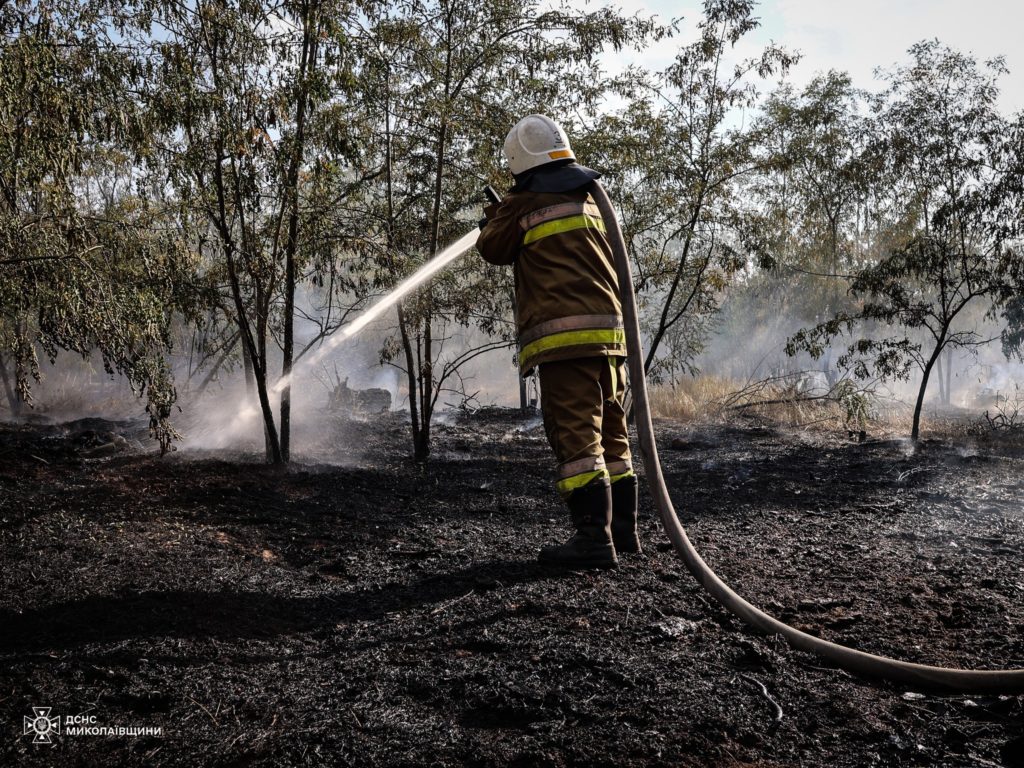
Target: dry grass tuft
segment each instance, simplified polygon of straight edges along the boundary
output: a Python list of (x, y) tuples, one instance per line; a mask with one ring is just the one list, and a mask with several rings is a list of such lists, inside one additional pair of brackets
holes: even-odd
[[(799, 392), (793, 376), (755, 382), (745, 382), (711, 375), (678, 380), (674, 385), (653, 386), (650, 396), (653, 415), (686, 423), (711, 420), (720, 421), (741, 420), (782, 427), (855, 435), (862, 428), (855, 418), (848, 418), (847, 408), (837, 394), (841, 389), (815, 395)], [(1000, 439), (1005, 442), (1016, 436), (1007, 431), (997, 434), (978, 411), (938, 406), (928, 403), (922, 415), (921, 436), (927, 438), (964, 439), (969, 438)], [(867, 417), (863, 427), (870, 436), (909, 436), (911, 432), (913, 406), (890, 395), (875, 394), (865, 401)], [(1024, 426), (1018, 431), (1024, 442)]]
[[(859, 430), (858, 423), (847, 418), (847, 408), (833, 396), (821, 393), (816, 396), (798, 391), (794, 376), (756, 382), (746, 382), (715, 376), (702, 376), (697, 378), (684, 378), (674, 384), (653, 387), (651, 394), (651, 405), (655, 416), (687, 422), (705, 419), (728, 420), (742, 417), (780, 426), (836, 431)], [(909, 433), (909, 415), (907, 407), (894, 401), (871, 401), (866, 427), (869, 433), (897, 431), (905, 427)]]
[(686, 377), (670, 385), (661, 385), (653, 387), (650, 394), (651, 407), (654, 415), (686, 422), (721, 414), (724, 405), (732, 394), (741, 389), (742, 385), (738, 382), (724, 377), (712, 376), (702, 376), (697, 378)]

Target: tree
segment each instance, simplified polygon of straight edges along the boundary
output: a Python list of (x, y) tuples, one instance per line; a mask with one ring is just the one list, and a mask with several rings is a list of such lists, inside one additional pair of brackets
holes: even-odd
[[(885, 187), (884, 168), (864, 151), (869, 126), (860, 106), (868, 96), (855, 88), (847, 74), (832, 71), (814, 78), (800, 93), (783, 84), (764, 101), (762, 115), (755, 121), (754, 130), (760, 137), (761, 169), (745, 187), (756, 201), (755, 214), (749, 217), (747, 234), (761, 270), (740, 293), (750, 294), (772, 290), (778, 293), (760, 321), (762, 328), (771, 328), (781, 336), (792, 332), (791, 321), (817, 323), (841, 311), (853, 310), (847, 292), (849, 274), (877, 258), (875, 251), (891, 223), (874, 190)], [(822, 356), (822, 370), (832, 386), (837, 382), (830, 349), (826, 347)]]
[[(129, 12), (117, 2), (59, 2), (6, 4), (0, 11), (0, 132), (5, 138), (0, 144), (0, 349), (15, 366), (14, 384), (3, 369), (4, 384), (11, 401), (30, 401), (30, 379), (39, 379), (37, 348), (53, 360), (62, 348), (87, 356), (98, 350), (107, 373), (121, 372), (139, 395), (147, 394), (151, 432), (165, 450), (175, 435), (168, 419), (177, 396), (165, 357), (171, 346), (170, 325), (175, 312), (192, 313), (199, 298), (193, 261), (164, 212), (143, 189), (133, 189), (138, 159), (145, 153), (151, 127), (133, 96), (148, 73), (145, 63), (110, 37), (124, 22)], [(91, 194), (100, 186), (106, 194)]]
[[(536, 0), (413, 0), (368, 8), (359, 39), (363, 112), (359, 122), (381, 140), (384, 173), (363, 190), (359, 215), (366, 233), (364, 257), (370, 286), (388, 288), (446, 244), (476, 226), (483, 184), (508, 185), (500, 164), (500, 140), (521, 116), (539, 110), (567, 120), (575, 109), (593, 109), (602, 87), (594, 59), (606, 43), (616, 48), (658, 32), (652, 22), (624, 18), (607, 8), (585, 13), (544, 9)], [(509, 334), (476, 348), (446, 352), (446, 343), (458, 329), (471, 324), (490, 331), (508, 328), (508, 277), (476, 259), (461, 262), (398, 307), (396, 332), (386, 342), (381, 359), (401, 369), (407, 382), (414, 459), (423, 462), (430, 454), (431, 419), (440, 393), (458, 379), (458, 369), (477, 355), (509, 345)]]
[(1004, 273), (1007, 289), (1002, 311), (1006, 325), (1002, 333), (1002, 343), (1004, 354), (1009, 358), (1015, 356), (1024, 362), (1024, 255), (1022, 245), (1024, 238), (1024, 112), (1017, 115), (1004, 143), (1008, 171), (994, 191), (995, 200), (1003, 206), (1003, 214), (998, 218), (1006, 239), (1011, 245), (1008, 258), (1004, 260)]
[[(329, 219), (359, 181), (348, 159), (357, 151), (349, 141), (347, 102), (353, 80), (352, 62), (347, 53), (348, 31), (354, 12), (348, 3), (331, 0), (209, 0), (192, 4), (157, 0), (138, 21), (139, 44), (159, 62), (159, 76), (148, 94), (151, 113), (162, 132), (151, 170), (171, 179), (182, 227), (207, 262), (208, 278), (223, 291), (218, 303), (233, 328), (224, 334), (240, 338), (244, 363), (262, 413), (268, 461), (287, 461), (290, 454), (291, 394), (290, 375), (297, 359), (340, 326), (347, 313), (336, 309), (352, 282), (345, 277), (346, 242), (342, 231), (325, 240), (318, 220)], [(323, 297), (327, 318), (299, 351), (295, 349), (296, 290), (300, 283), (327, 290)], [(272, 375), (276, 347), (280, 352), (281, 378)], [(275, 420), (273, 396), (280, 393), (280, 421)], [(151, 24), (162, 30), (155, 38), (148, 35)]]
[[(811, 314), (832, 314), (842, 301), (841, 281), (845, 272), (862, 264), (866, 255), (861, 252), (868, 232), (867, 200), (871, 192), (869, 180), (880, 181), (880, 168), (868, 166), (864, 155), (865, 121), (859, 113), (859, 102), (866, 96), (854, 88), (848, 74), (832, 71), (814, 78), (799, 95), (789, 86), (781, 87), (768, 97), (754, 129), (762, 136), (763, 170), (751, 188), (761, 201), (763, 221), (776, 229), (766, 240), (771, 244), (761, 252), (763, 264), (783, 271), (787, 279), (828, 278), (827, 291), (815, 291), (815, 305), (806, 309)], [(804, 279), (799, 290), (808, 288)]]
[(906, 219), (914, 226), (913, 234), (877, 263), (860, 269), (852, 281), (850, 295), (863, 302), (857, 313), (841, 313), (790, 340), (787, 351), (803, 349), (819, 357), (827, 341), (840, 334), (898, 325), (904, 333), (880, 338), (868, 334), (852, 343), (839, 364), (853, 367), (855, 375), (906, 378), (914, 367), (922, 372), (913, 415), (912, 439), (919, 437), (921, 411), (931, 372), (945, 348), (972, 348), (986, 342), (974, 329), (958, 329), (955, 322), (972, 302), (982, 301), (994, 308), (1007, 299), (1005, 263), (1011, 256), (1010, 231), (1001, 224), (1006, 209), (997, 192), (1011, 170), (1005, 145), (1008, 124), (996, 109), (997, 78), (1006, 72), (1001, 60), (993, 60), (980, 69), (974, 59), (931, 40), (911, 47), (912, 65), (897, 68), (889, 74), (890, 88), (878, 99), (873, 153), (887, 159), (897, 183), (891, 194), (903, 202)]
[(623, 85), (632, 105), (607, 126), (615, 135), (632, 137), (624, 142), (610, 141), (607, 161), (619, 180), (613, 192), (622, 210), (624, 230), (636, 262), (635, 277), (648, 344), (644, 370), (655, 376), (685, 369), (697, 351), (724, 286), (747, 263), (739, 232), (742, 215), (736, 195), (739, 180), (758, 169), (755, 133), (732, 122), (736, 111), (754, 106), (757, 96), (754, 80), (786, 72), (797, 57), (772, 44), (757, 56), (731, 65), (727, 61), (731, 49), (760, 23), (754, 15), (754, 3), (743, 0), (707, 0), (697, 40), (681, 48), (672, 65), (652, 79), (632, 72)]

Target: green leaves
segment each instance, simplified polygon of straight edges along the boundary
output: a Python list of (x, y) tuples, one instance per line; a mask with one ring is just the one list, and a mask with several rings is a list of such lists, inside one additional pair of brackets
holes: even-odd
[[(862, 377), (906, 378), (913, 367), (922, 371), (912, 435), (917, 439), (921, 408), (932, 368), (945, 348), (972, 348), (984, 342), (976, 330), (956, 325), (967, 308), (977, 302), (991, 315), (1014, 295), (1010, 268), (1021, 212), (1006, 205), (1020, 160), (1014, 158), (1010, 127), (996, 107), (997, 79), (1006, 70), (999, 59), (979, 66), (974, 59), (933, 41), (926, 41), (910, 48), (911, 63), (888, 72), (889, 90), (873, 100), (874, 118), (862, 128), (865, 147), (850, 179), (867, 172), (872, 194), (890, 208), (889, 252), (855, 270), (848, 291), (861, 305), (858, 314), (841, 314), (789, 339), (787, 352), (803, 350), (818, 358), (834, 337), (857, 330), (866, 335), (852, 342), (838, 363)], [(1011, 349), (1016, 342), (1012, 330), (1004, 338)], [(797, 145), (795, 157), (803, 157), (807, 151)]]
[[(367, 300), (391, 287), (437, 250), (473, 226), (482, 185), (509, 186), (499, 147), (508, 128), (524, 114), (541, 110), (566, 124), (581, 160), (605, 172), (632, 249), (654, 373), (690, 371), (728, 291), (750, 291), (758, 319), (772, 323), (785, 313), (758, 297), (758, 265), (793, 283), (780, 301), (812, 327), (790, 338), (790, 350), (824, 355), (838, 336), (850, 336), (843, 362), (865, 375), (903, 376), (928, 364), (931, 349), (977, 342), (953, 322), (973, 301), (1008, 319), (1005, 349), (1019, 352), (1024, 326), (1019, 248), (1024, 192), (1024, 128), (995, 109), (1002, 60), (981, 63), (932, 41), (913, 46), (909, 63), (888, 73), (886, 92), (869, 98), (840, 73), (821, 74), (800, 93), (783, 88), (762, 102), (760, 81), (784, 74), (797, 57), (775, 44), (746, 59), (734, 55), (758, 21), (752, 0), (707, 0), (695, 34), (662, 73), (633, 68), (611, 81), (599, 70), (598, 54), (676, 34), (679, 26), (615, 10), (521, 0), (402, 0), (395, 2), (329, 0), (53, 1), (0, 6), (0, 347), (16, 357), (20, 388), (28, 395), (37, 352), (94, 351), (147, 395), (159, 440), (167, 446), (174, 386), (167, 363), (175, 323), (189, 327), (203, 316), (210, 346), (253, 364), (268, 431), (275, 426), (267, 394), (276, 377), (268, 361), (300, 357)], [(510, 339), (510, 276), (468, 258), (409, 300), (381, 355), (406, 370), (423, 429), (438, 394), (465, 356), (443, 343), (457, 333)], [(731, 113), (763, 104), (763, 116), (750, 127), (735, 125)], [(618, 113), (604, 114), (609, 93), (624, 104)], [(819, 275), (832, 275), (829, 290), (819, 291)]]
[(742, 186), (759, 173), (759, 159), (754, 151), (759, 137), (755, 131), (736, 129), (731, 123), (734, 108), (755, 104), (759, 78), (770, 73), (783, 74), (796, 57), (771, 44), (755, 57), (736, 61), (732, 46), (758, 25), (751, 2), (707, 1), (696, 40), (681, 44), (673, 62), (661, 73), (628, 72), (614, 84), (629, 103), (619, 114), (604, 117), (586, 141), (598, 151), (598, 167), (608, 172), (610, 191), (623, 213), (623, 229), (636, 263), (634, 275), (643, 311), (641, 320), (649, 340), (645, 367), (650, 375), (670, 377), (693, 370), (692, 361), (703, 349), (724, 292), (747, 263), (752, 213)]
[(39, 379), (36, 347), (53, 360), (61, 349), (87, 355), (98, 352), (107, 371), (123, 374), (138, 394), (147, 396), (153, 435), (166, 450), (175, 434), (166, 420), (176, 397), (165, 356), (171, 345), (170, 323), (175, 313), (190, 314), (195, 308), (194, 263), (163, 209), (153, 207), (143, 192), (133, 189), (137, 169), (132, 162), (147, 153), (152, 136), (144, 111), (135, 97), (146, 69), (129, 47), (110, 40), (112, 28), (124, 29), (124, 8), (118, 3), (22, 3), (0, 15), (0, 28), (6, 43), (0, 50), (0, 216), (0, 348), (14, 355), (19, 393), (30, 402), (30, 379)]

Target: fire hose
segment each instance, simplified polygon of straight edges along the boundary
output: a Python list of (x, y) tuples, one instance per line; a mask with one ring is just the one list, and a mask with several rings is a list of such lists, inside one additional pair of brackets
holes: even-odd
[(648, 485), (663, 526), (677, 552), (690, 572), (711, 596), (725, 608), (750, 625), (770, 635), (782, 635), (793, 648), (818, 654), (845, 670), (865, 677), (880, 678), (916, 686), (955, 692), (1018, 693), (1024, 691), (1024, 669), (978, 670), (941, 667), (908, 662), (861, 651), (822, 639), (796, 629), (760, 610), (739, 595), (715, 574), (693, 546), (677, 515), (666, 487), (655, 441), (643, 362), (644, 358), (630, 264), (622, 232), (610, 199), (600, 183), (593, 181), (590, 190), (601, 212), (613, 252), (621, 294), (635, 422)]

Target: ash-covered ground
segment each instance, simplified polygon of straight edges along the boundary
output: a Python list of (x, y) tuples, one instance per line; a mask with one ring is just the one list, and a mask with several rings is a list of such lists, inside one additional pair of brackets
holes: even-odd
[[(567, 535), (567, 520), (551, 488), (552, 464), (539, 421), (512, 411), (484, 411), (437, 427), (435, 454), (426, 470), (411, 465), (403, 416), (335, 422), (334, 445), (351, 466), (305, 463), (278, 471), (251, 458), (179, 453), (161, 458), (140, 449), (134, 424), (0, 427), (0, 765), (87, 766), (662, 766), (1024, 766), (1024, 697), (945, 694), (860, 679), (747, 628), (707, 598), (668, 545), (643, 493), (645, 556), (625, 558), (617, 572), (557, 573), (533, 562), (540, 544)], [(1024, 452), (998, 440), (929, 440), (914, 451), (906, 441), (802, 432), (743, 422), (698, 427), (659, 422), (663, 465), (684, 524), (709, 563), (743, 595), (788, 622), (830, 639), (913, 661), (984, 668), (1024, 667)], [(161, 728), (161, 736), (56, 735), (47, 746), (22, 733), (33, 707), (50, 707), (49, 717), (84, 715), (97, 725)]]

